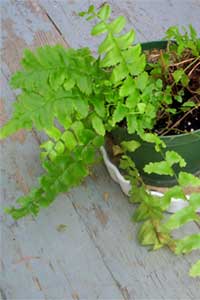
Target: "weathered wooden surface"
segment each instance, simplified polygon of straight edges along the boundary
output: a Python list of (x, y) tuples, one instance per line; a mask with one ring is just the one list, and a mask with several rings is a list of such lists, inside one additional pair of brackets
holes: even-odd
[[(15, 223), (1, 211), (0, 286), (0, 299), (75, 299), (124, 299), (199, 299), (200, 291), (200, 280), (189, 278), (187, 272), (191, 263), (198, 259), (199, 253), (194, 253), (185, 257), (175, 257), (165, 249), (158, 252), (148, 252), (146, 248), (141, 248), (136, 241), (137, 226), (132, 224), (130, 220), (134, 207), (128, 203), (127, 199), (121, 192), (118, 186), (112, 182), (103, 165), (96, 168), (96, 177), (87, 179), (83, 185), (67, 194), (59, 196), (57, 200), (50, 208), (42, 211), (36, 221), (30, 217)], [(19, 67), (18, 63), (24, 47), (34, 48), (45, 43), (52, 44), (59, 43), (73, 47), (90, 46), (95, 50), (96, 40), (89, 36), (89, 24), (77, 16), (76, 12), (85, 9), (92, 1), (48, 0), (31, 1), (27, 0), (22, 1), (1, 0), (2, 36), (2, 89), (0, 106), (1, 110), (0, 121), (2, 125), (7, 120), (11, 112), (11, 104), (14, 100), (15, 94), (8, 86), (9, 75)], [(200, 33), (200, 1), (163, 0), (151, 1), (118, 1), (108, 1), (113, 5), (114, 15), (123, 14), (128, 17), (129, 26), (135, 26), (140, 41), (161, 38), (168, 25), (193, 23)], [(34, 133), (27, 133), (22, 131), (1, 143), (1, 209), (15, 202), (16, 197), (28, 192), (29, 188), (36, 183), (36, 178), (41, 172), (38, 158), (40, 137)], [(185, 233), (200, 230), (194, 223), (184, 229)], [(102, 1), (93, 1), (98, 6)]]

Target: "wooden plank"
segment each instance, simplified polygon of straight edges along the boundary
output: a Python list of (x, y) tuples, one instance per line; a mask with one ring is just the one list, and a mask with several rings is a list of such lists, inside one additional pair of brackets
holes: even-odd
[[(121, 1), (117, 0), (108, 0), (107, 3), (111, 4), (113, 17), (120, 15), (126, 16), (128, 21), (127, 28), (131, 27), (135, 29), (137, 41), (157, 40), (163, 38), (165, 31), (169, 26), (176, 25), (185, 25), (192, 24), (200, 34), (200, 20), (199, 16), (200, 12), (200, 1), (192, 0), (182, 0), (184, 1), (177, 0), (173, 1), (169, 0), (136, 0), (132, 1), (128, 0)], [(103, 2), (102, 0), (87, 0), (83, 1), (77, 0), (72, 1), (60, 0), (59, 1), (53, 0), (39, 0), (39, 2), (45, 9), (49, 17), (53, 19), (60, 31), (71, 47), (85, 47), (90, 46), (96, 54), (96, 46), (99, 38), (90, 36), (91, 24), (78, 16), (78, 12), (86, 10), (92, 3), (98, 8)]]
[[(197, 260), (199, 256), (199, 252), (194, 253), (185, 257), (178, 257), (171, 254), (168, 250), (164, 249), (157, 252), (149, 252), (146, 248), (139, 246), (136, 239), (136, 235), (138, 227), (136, 224), (131, 224), (130, 219), (134, 210), (134, 206), (128, 203), (126, 198), (120, 190), (105, 173), (104, 167), (96, 169), (97, 180), (87, 179), (86, 186), (80, 189), (87, 189), (88, 196), (87, 203), (84, 198), (80, 198), (75, 194), (70, 195), (80, 217), (89, 231), (94, 242), (112, 275), (122, 291), (131, 299), (198, 299), (200, 280), (189, 278), (187, 272), (191, 264)], [(199, 229), (191, 224), (180, 231), (179, 234), (185, 234), (199, 231)], [(102, 201), (105, 197), (106, 192), (106, 200)]]
[[(165, 251), (149, 253), (145, 248), (141, 248), (137, 243), (135, 236), (137, 226), (131, 224), (130, 219), (134, 207), (127, 202), (127, 198), (122, 194), (118, 186), (110, 180), (104, 166), (99, 166), (96, 171), (96, 177), (87, 180), (84, 185), (59, 198), (49, 209), (42, 211), (38, 219), (34, 220), (30, 218), (14, 223), (9, 217), (3, 216), (2, 233), (2, 262), (1, 266), (4, 271), (4, 275), (1, 281), (3, 292), (8, 299), (99, 299), (198, 299), (200, 281), (188, 278), (187, 272), (189, 265), (197, 259), (199, 253), (195, 253), (185, 258), (178, 258)], [(84, 34), (88, 31), (86, 23), (82, 23), (74, 14), (73, 5), (82, 10), (83, 1), (48, 1), (51, 12), (46, 7), (46, 1), (40, 1), (41, 8), (34, 2), (19, 1), (13, 2), (5, 1), (4, 22), (9, 15), (12, 25), (12, 30), (6, 29), (3, 44), (5, 56), (4, 77), (6, 83), (11, 71), (16, 70), (24, 45), (32, 48), (40, 44), (62, 42), (67, 41), (70, 46), (80, 45), (85, 41)], [(13, 202), (15, 198), (31, 186), (35, 180), (35, 176), (40, 172), (38, 157), (38, 146), (34, 137), (31, 135), (23, 146), (16, 141), (10, 139), (4, 143), (2, 183), (4, 196), (3, 205)], [(5, 85), (6, 94), (2, 98), (13, 100), (14, 96)], [(59, 23), (53, 14), (53, 10), (60, 13), (63, 19)], [(65, 3), (67, 4), (69, 18), (64, 18), (62, 11), (66, 14)], [(6, 103), (6, 114), (10, 109), (10, 103)], [(128, 10), (127, 1), (121, 5)], [(183, 229), (188, 232), (197, 227)], [(12, 175), (17, 173), (17, 183)], [(119, 9), (119, 2), (115, 0), (115, 5)], [(65, 27), (72, 33), (63, 32)], [(67, 228), (59, 226), (61, 224), (67, 225)], [(17, 138), (22, 141), (23, 135)], [(50, 20), (56, 25), (54, 28)]]
[[(121, 293), (104, 264), (86, 229), (82, 227), (82, 223), (67, 196), (61, 196), (52, 208), (41, 213), (38, 219), (34, 220), (30, 217), (15, 223), (10, 217), (3, 214), (3, 208), (14, 203), (17, 197), (28, 192), (29, 188), (36, 183), (36, 178), (41, 172), (39, 161), (39, 147), (37, 137), (31, 132), (27, 133), (21, 131), (15, 135), (1, 143), (1, 227), (1, 263), (0, 298), (13, 299), (79, 299), (79, 293), (85, 298), (97, 299), (99, 297), (104, 298), (108, 295), (115, 298), (121, 298)], [(51, 44), (64, 43), (63, 38), (40, 8), (35, 2), (4, 1), (2, 17), (3, 32), (2, 79), (3, 90), (1, 96), (1, 125), (7, 120), (11, 112), (11, 105), (17, 95), (9, 89), (8, 82), (10, 76), (19, 66), (19, 61), (24, 47), (34, 48), (45, 43)], [(103, 274), (102, 279), (99, 274)], [(67, 227), (65, 232), (65, 223)]]

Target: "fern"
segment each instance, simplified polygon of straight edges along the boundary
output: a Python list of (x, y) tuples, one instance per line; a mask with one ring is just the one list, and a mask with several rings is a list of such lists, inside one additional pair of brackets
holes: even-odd
[[(19, 88), (23, 91), (18, 97), (18, 101), (15, 103), (13, 117), (1, 131), (1, 137), (5, 137), (22, 128), (30, 129), (34, 126), (37, 130), (42, 130), (53, 126), (55, 118), (64, 126), (68, 126), (72, 120), (86, 118), (89, 112), (89, 100), (97, 112), (103, 114), (104, 104), (102, 97), (100, 98), (96, 90), (96, 80), (103, 80), (105, 74), (99, 70), (96, 63), (90, 53), (88, 49), (75, 50), (69, 49), (65, 49), (60, 46), (51, 47), (46, 45), (44, 48), (38, 48), (36, 55), (26, 49), (22, 62), (23, 70), (15, 74), (10, 81), (13, 88)], [(94, 89), (96, 93), (94, 103), (92, 96)]]
[(39, 178), (39, 187), (32, 190), (29, 194), (18, 199), (19, 208), (11, 207), (6, 210), (15, 220), (30, 214), (37, 215), (41, 207), (45, 207), (50, 205), (58, 194), (62, 192), (66, 192), (73, 187), (79, 185), (85, 177), (89, 175), (90, 171), (90, 167), (94, 164), (97, 159), (98, 152), (97, 151), (104, 141), (103, 137), (96, 135), (95, 131), (85, 128), (80, 121), (75, 123), (71, 127), (73, 131), (66, 131), (56, 138), (55, 142), (49, 140), (41, 145), (41, 148), (46, 149), (41, 154), (43, 162), (43, 167), (46, 173)]
[(28, 50), (25, 51), (22, 61), (22, 70), (13, 75), (11, 82), (11, 86), (16, 89), (20, 88), (22, 93), (18, 96), (18, 100), (14, 105), (14, 110), (12, 119), (2, 128), (0, 134), (3, 138), (13, 133), (22, 128), (30, 129), (34, 127), (45, 132), (48, 138), (40, 147), (42, 148), (41, 157), (46, 173), (39, 180), (39, 187), (32, 190), (30, 194), (18, 199), (19, 208), (13, 207), (7, 210), (13, 217), (17, 219), (28, 214), (36, 215), (39, 211), (40, 207), (49, 205), (59, 193), (79, 184), (83, 178), (89, 174), (89, 166), (95, 163), (95, 157), (98, 149), (103, 143), (103, 137), (105, 133), (104, 122), (107, 113), (105, 105), (103, 89), (105, 93), (107, 88), (103, 86), (99, 87), (98, 82), (106, 80), (107, 74), (99, 69), (98, 63), (91, 55), (89, 49), (82, 49), (78, 50), (66, 49), (60, 46), (38, 48), (35, 54)]

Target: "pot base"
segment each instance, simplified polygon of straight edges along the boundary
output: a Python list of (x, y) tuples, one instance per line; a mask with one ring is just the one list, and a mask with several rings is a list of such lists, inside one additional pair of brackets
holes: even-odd
[[(103, 158), (105, 164), (109, 174), (114, 181), (119, 184), (124, 194), (128, 196), (131, 188), (130, 181), (125, 179), (122, 175), (119, 170), (110, 160), (106, 151), (104, 147), (101, 147), (101, 151)], [(175, 199), (175, 198), (171, 200), (171, 203), (168, 209), (167, 208), (167, 212), (172, 213), (174, 213), (187, 206), (188, 206), (188, 202), (184, 201), (186, 200), (179, 199)], [(153, 187), (149, 187), (150, 189), (150, 193), (153, 195), (159, 196), (159, 197), (163, 196), (162, 189), (162, 188)], [(200, 209), (198, 209), (197, 212), (200, 212)]]

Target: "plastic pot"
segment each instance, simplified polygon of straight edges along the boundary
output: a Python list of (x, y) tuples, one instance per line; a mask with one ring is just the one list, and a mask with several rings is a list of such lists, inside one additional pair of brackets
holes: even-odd
[[(101, 147), (101, 151), (105, 165), (111, 178), (117, 183), (118, 183), (122, 190), (124, 194), (128, 196), (131, 189), (131, 184), (129, 180), (125, 179), (123, 175), (117, 167), (110, 159), (106, 150), (104, 147)], [(182, 199), (172, 198), (171, 201), (170, 205), (167, 209), (167, 212), (172, 213), (174, 213), (178, 211), (187, 206), (189, 202), (184, 199)], [(151, 188), (147, 191), (151, 194), (155, 196), (162, 197), (164, 192), (163, 188), (158, 190), (158, 189)], [(200, 212), (200, 208), (196, 210), (198, 211), (196, 212)]]
[[(154, 145), (143, 141), (136, 135), (129, 135), (126, 128), (117, 128), (111, 132), (115, 144), (119, 144), (123, 141), (134, 139), (139, 141), (141, 145), (134, 153), (130, 153), (131, 158), (133, 159), (145, 183), (149, 185), (163, 187), (167, 187), (172, 186), (176, 183), (176, 179), (173, 177), (163, 175), (149, 174), (145, 173), (143, 169), (146, 164), (150, 162), (155, 162), (163, 160), (163, 158), (160, 153), (157, 153), (154, 148)], [(197, 174), (200, 170), (200, 129), (190, 133), (170, 136), (164, 136), (160, 138), (166, 143), (166, 147), (163, 151), (163, 155), (167, 150), (173, 150), (180, 154), (184, 158), (187, 163), (186, 168), (181, 168), (177, 165), (175, 165), (175, 171), (177, 174), (181, 170), (189, 172), (193, 174)], [(165, 49), (167, 45), (167, 41), (152, 41), (154, 42), (142, 43), (142, 50), (161, 49)]]
[[(142, 141), (137, 135), (128, 135), (126, 128), (119, 128), (112, 131), (113, 140), (115, 144), (120, 144), (122, 141), (133, 140), (133, 139), (139, 141), (141, 145), (134, 153), (129, 153), (130, 156), (134, 161), (143, 179), (146, 184), (154, 186), (167, 187), (172, 186), (176, 184), (176, 178), (164, 175), (148, 174), (143, 171), (145, 165), (150, 162), (155, 162), (163, 160), (163, 158), (160, 153), (156, 152), (153, 144)], [(164, 136), (160, 138), (166, 143), (166, 147), (163, 151), (163, 153), (169, 150), (175, 151), (182, 156), (185, 160), (187, 164), (185, 168), (181, 168), (176, 164), (174, 168), (177, 175), (180, 170), (194, 174), (198, 174), (200, 171), (200, 130), (198, 130), (193, 132), (185, 134), (169, 136)]]

